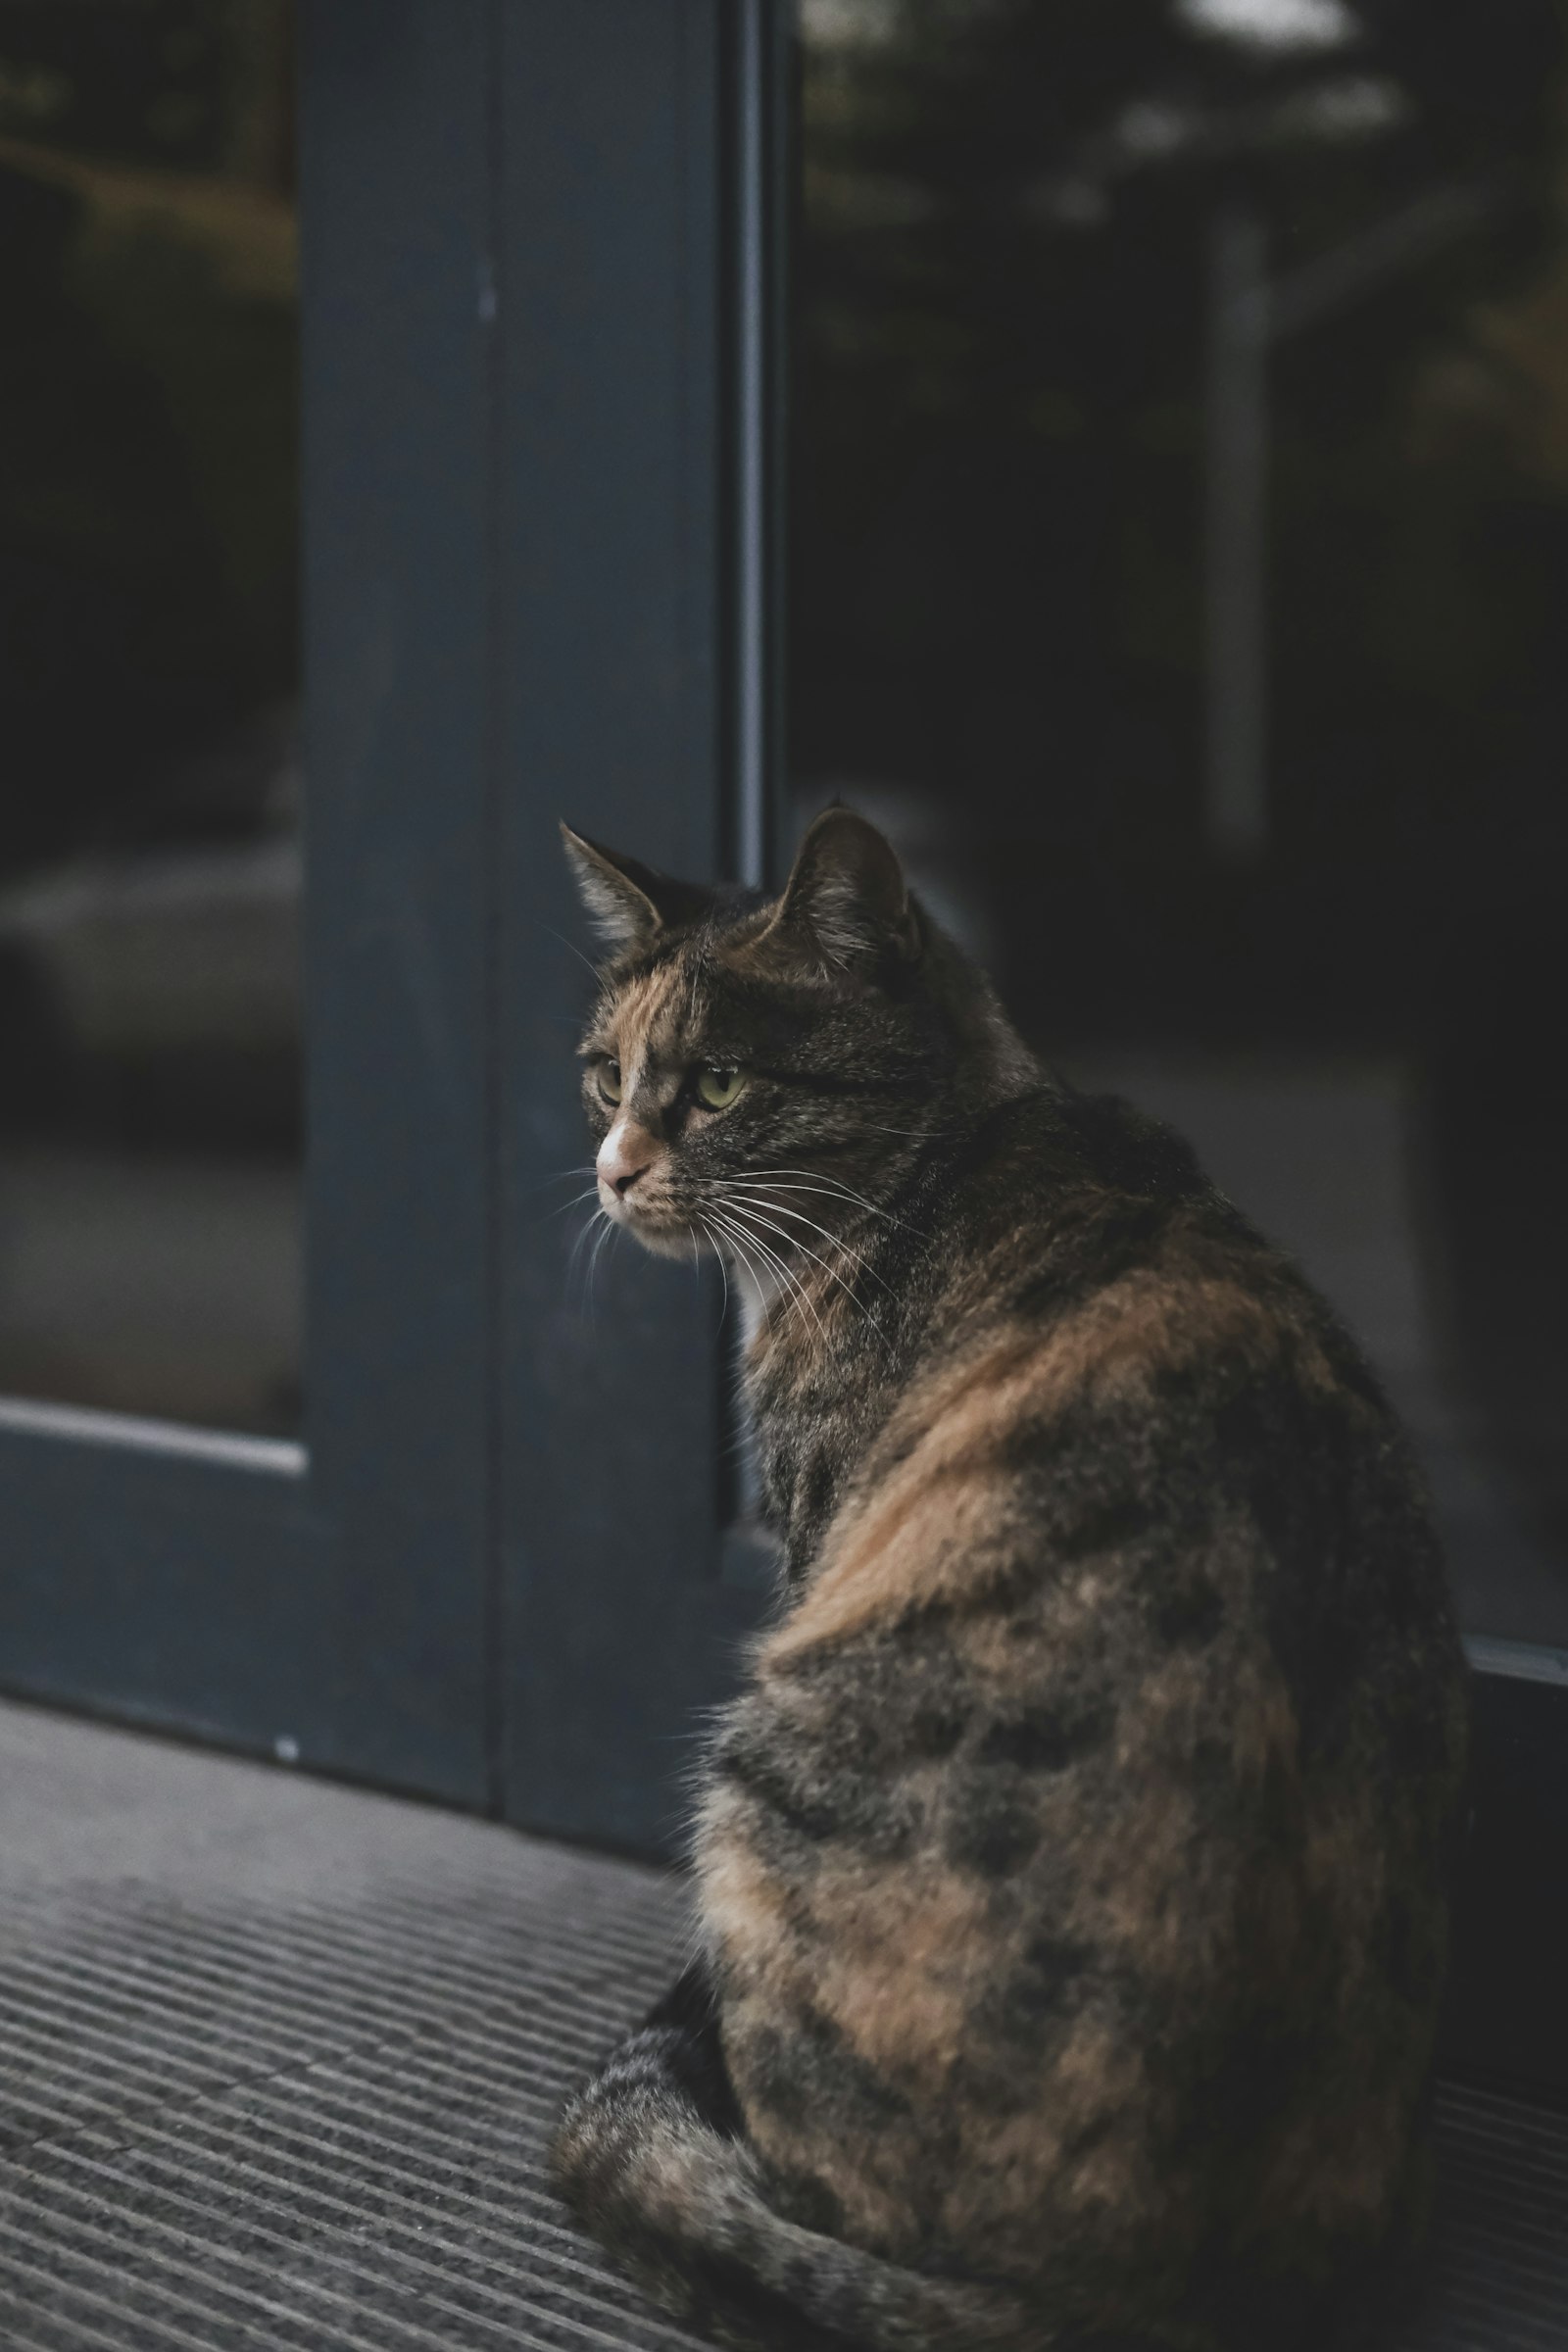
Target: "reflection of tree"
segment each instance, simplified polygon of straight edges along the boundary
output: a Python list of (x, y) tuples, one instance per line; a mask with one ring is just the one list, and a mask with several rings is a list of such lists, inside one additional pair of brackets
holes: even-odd
[(293, 0), (0, 0), (0, 133), (44, 138), (57, 147), (106, 158), (224, 173), (284, 190), (292, 176), (291, 70)]
[(0, 1), (0, 120), (30, 134), (0, 139), (0, 715), (7, 751), (0, 786), (0, 870), (57, 851), (100, 820), (118, 823), (146, 801), (167, 766), (258, 703), (291, 690), (295, 673), (297, 521), (295, 272), (286, 90), (288, 11), (270, 0), (172, 7), (156, 0), (82, 0), (47, 10)]
[[(1166, 0), (902, 0), (881, 42), (808, 45), (804, 71), (806, 194), (799, 230), (794, 555), (795, 763), (807, 772), (890, 772), (963, 796), (997, 833), (1025, 834), (1161, 889), (1198, 854), (1198, 454), (1205, 235), (1217, 204), (1244, 192), (1265, 215), (1283, 266), (1335, 246), (1436, 183), (1505, 180), (1509, 202), (1486, 223), (1291, 349), (1275, 369), (1274, 761), (1286, 851), (1296, 863), (1440, 853), (1496, 811), (1498, 742), (1507, 743), (1512, 791), (1529, 799), (1557, 691), (1549, 653), (1568, 496), (1539, 453), (1568, 435), (1568, 379), (1542, 374), (1544, 287), (1558, 264), (1546, 199), (1559, 158), (1561, 0), (1359, 0), (1343, 43), (1293, 47), (1214, 38)], [(1512, 329), (1497, 318), (1506, 286), (1522, 290)], [(1527, 391), (1520, 338), (1537, 363)]]

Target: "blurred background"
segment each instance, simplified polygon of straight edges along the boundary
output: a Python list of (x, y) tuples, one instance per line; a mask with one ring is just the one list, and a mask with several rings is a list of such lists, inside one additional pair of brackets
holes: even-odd
[(300, 1410), (300, 1140), (297, 327), (291, 8), (281, 0), (0, 0), (0, 1392), (265, 1432), (293, 1433)]
[[(1358, 1330), (1419, 1437), (1474, 1631), (1568, 1644), (1568, 1376), (1556, 1339), (1568, 1308), (1568, 1254), (1555, 1199), (1568, 1102), (1558, 1032), (1568, 824), (1568, 122), (1564, 113), (1565, 0), (800, 0), (793, 99), (786, 618), (787, 793), (802, 815), (840, 793), (888, 825), (940, 907), (991, 960), (1028, 1034), (1084, 1084), (1121, 1089), (1189, 1131), (1225, 1188), (1299, 1255)], [(281, 0), (0, 0), (0, 1392), (290, 1435), (301, 1401), (297, 324), (290, 8)]]

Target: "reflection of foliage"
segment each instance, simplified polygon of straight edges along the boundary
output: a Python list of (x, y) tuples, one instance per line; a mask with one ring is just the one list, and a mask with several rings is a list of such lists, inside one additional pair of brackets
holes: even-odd
[[(290, 691), (295, 674), (297, 523), (295, 256), (292, 207), (261, 170), (219, 176), (96, 162), (45, 141), (0, 140), (0, 297), (6, 329), (0, 353), (0, 721), (7, 741), (0, 860), (11, 866), (79, 838), (84, 823), (141, 805), (169, 763), (259, 702)], [(97, 112), (78, 110), (76, 143), (134, 152), (138, 138), (115, 132), (105, 92)], [(32, 11), (0, 2), (0, 64)], [(102, 12), (62, 8), (77, 32)], [(80, 55), (101, 71), (105, 52), (86, 44)], [(157, 10), (118, 10), (141, 26)]]
[(218, 259), (198, 241), (181, 239), (161, 222), (147, 220), (87, 243), (76, 273), (84, 309), (99, 321), (109, 348), (157, 385), (172, 427), (183, 448), (191, 497), (213, 536), (234, 650), (225, 668), (237, 662), (257, 691), (277, 691), (290, 680), (294, 653), (293, 576), (297, 546), (296, 327), (291, 304), (225, 286)]
[(1120, 867), (1196, 856), (1200, 639), (1200, 466), (1207, 227), (1219, 204), (1246, 200), (1267, 219), (1277, 269), (1337, 247), (1434, 185), (1485, 183), (1501, 198), (1488, 221), (1280, 350), (1273, 365), (1275, 766), (1285, 848), (1407, 850), (1431, 808), (1474, 831), (1495, 803), (1499, 740), (1523, 793), (1557, 695), (1547, 647), (1568, 527), (1568, 269), (1556, 241), (1563, 0), (1356, 0), (1344, 43), (1293, 47), (1217, 39), (1170, 0), (901, 0), (873, 41), (808, 41), (803, 65), (805, 199), (798, 230), (793, 541), (796, 765), (808, 772), (890, 772), (964, 795), (995, 831), (1097, 842)]
[(63, 149), (204, 172), (239, 168), (247, 176), (270, 178), (286, 169), (288, 38), (291, 11), (286, 0), (0, 0), (0, 134), (42, 138)]

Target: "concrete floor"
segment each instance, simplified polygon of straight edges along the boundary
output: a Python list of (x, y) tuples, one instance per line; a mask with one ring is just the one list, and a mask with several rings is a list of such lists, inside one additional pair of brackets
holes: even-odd
[(682, 2346), (566, 2228), (540, 2171), (540, 2139), (567, 2087), (672, 1976), (683, 1922), (677, 1891), (659, 1874), (522, 1839), (499, 1827), (33, 1710), (0, 1704), (0, 2346), (23, 2352), (466, 2352), (471, 2347)]
[[(679, 1889), (662, 1874), (550, 1845), (445, 1812), (34, 1710), (0, 1703), (0, 2345), (7, 2352), (680, 2352), (692, 2339), (653, 2318), (568, 2228), (540, 2171), (541, 2138), (565, 2090), (673, 1974), (685, 1923)], [(1390, 2352), (1568, 2352), (1568, 2119), (1452, 2085), (1442, 2096), (1444, 2202), (1430, 2308)]]

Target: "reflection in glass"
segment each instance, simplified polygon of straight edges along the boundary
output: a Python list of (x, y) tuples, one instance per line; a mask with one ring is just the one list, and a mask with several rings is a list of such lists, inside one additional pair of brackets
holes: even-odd
[(0, 1392), (260, 1431), (292, 1432), (299, 1416), (300, 1213), (296, 302), (291, 11), (281, 0), (64, 0), (52, 9), (0, 0)]
[(1119, 1086), (1188, 1129), (1224, 1185), (1299, 1254), (1362, 1334), (1423, 1445), (1473, 1630), (1568, 1643), (1568, 1397), (1555, 1336), (1568, 1312), (1568, 1243), (1551, 1198), (1568, 1110), (1553, 1006), (1565, 994), (1568, 696), (1568, 301), (1561, 11), (1554, 0), (1405, 8), (1345, 0), (803, 0), (791, 406), (789, 731), (793, 789), (803, 810), (841, 791), (886, 821), (985, 954), (1040, 1045), (1087, 1083)]

